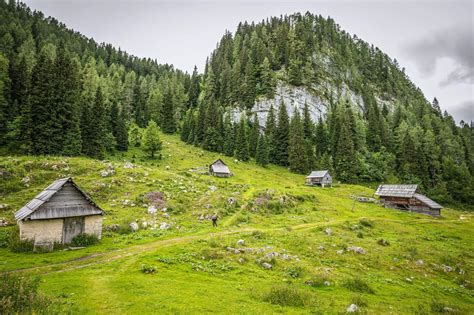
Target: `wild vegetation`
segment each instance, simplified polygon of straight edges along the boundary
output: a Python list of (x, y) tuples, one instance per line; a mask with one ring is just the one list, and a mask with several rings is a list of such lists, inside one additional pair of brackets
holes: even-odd
[[(234, 35), (226, 33), (208, 60), (203, 75), (196, 70), (191, 75), (149, 59), (139, 59), (107, 44), (99, 44), (16, 1), (0, 2), (0, 217), (11, 223), (0, 229), (0, 313), (73, 313), (90, 314), (131, 313), (341, 313), (345, 312), (415, 314), (448, 313), (469, 314), (473, 304), (474, 245), (472, 206), (474, 195), (474, 141), (472, 124), (456, 125), (449, 113), (441, 113), (438, 102), (428, 103), (395, 61), (376, 48), (343, 31), (332, 19), (310, 14), (296, 14), (250, 24), (242, 22)], [(73, 247), (55, 246), (53, 253), (33, 252), (33, 241), (20, 240), (13, 214), (55, 179), (71, 176), (105, 211), (102, 240), (84, 233), (73, 240)], [(354, 196), (371, 196), (380, 181), (417, 183), (434, 199), (446, 205), (440, 218), (388, 209), (374, 203), (357, 203)], [(271, 108), (264, 126), (250, 110), (256, 101), (272, 97), (279, 84), (303, 87), (327, 101), (327, 115), (312, 122), (307, 104), (300, 112), (290, 113), (285, 104)], [(315, 168), (329, 169), (337, 179), (332, 187), (323, 189), (305, 186), (303, 173)], [(206, 174), (209, 163), (222, 157), (235, 176), (217, 179)], [(343, 96), (344, 89), (363, 96), (362, 108)], [(208, 219), (218, 214), (218, 227), (214, 229)], [(231, 110), (240, 110), (240, 119), (230, 115)]]

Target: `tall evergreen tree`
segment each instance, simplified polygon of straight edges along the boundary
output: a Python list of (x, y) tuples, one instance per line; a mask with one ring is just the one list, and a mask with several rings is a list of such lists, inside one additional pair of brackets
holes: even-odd
[(162, 147), (162, 143), (160, 139), (159, 132), (159, 128), (155, 122), (154, 121), (150, 121), (145, 129), (143, 133), (143, 137), (142, 142), (141, 140), (143, 150), (148, 153), (151, 158), (154, 158), (156, 153), (160, 151)]
[(103, 94), (101, 88), (99, 87), (96, 92), (95, 100), (90, 112), (90, 116), (88, 118), (89, 123), (86, 127), (90, 128), (88, 138), (84, 139), (83, 148), (84, 153), (89, 156), (99, 159), (103, 159), (105, 155), (105, 151), (107, 146), (106, 139), (107, 132), (106, 127), (106, 123), (104, 101)]
[(162, 119), (161, 126), (164, 133), (172, 134), (172, 133), (176, 132), (177, 127), (175, 117), (175, 104), (171, 86), (168, 86), (165, 91), (163, 98)]
[(295, 110), (294, 114), (291, 120), (290, 129), (289, 141), (288, 154), (288, 160), (289, 168), (292, 172), (299, 173), (306, 173), (309, 169), (309, 165), (306, 145), (304, 137), (304, 130), (298, 110)]
[(269, 162), (269, 153), (267, 145), (266, 137), (264, 135), (260, 134), (258, 140), (258, 142), (256, 154), (256, 163), (261, 166), (265, 167)]
[(198, 102), (200, 91), (200, 85), (201, 81), (200, 76), (197, 69), (197, 66), (194, 66), (194, 69), (191, 78), (191, 80), (188, 92), (189, 100), (189, 107), (195, 108), (198, 104)]
[(247, 120), (244, 114), (241, 115), (240, 121), (238, 125), (236, 140), (235, 153), (236, 158), (241, 161), (248, 161), (249, 159), (249, 146), (247, 132)]
[(126, 122), (125, 112), (121, 109), (117, 117), (117, 121), (115, 127), (115, 132), (116, 146), (119, 151), (127, 151), (128, 149), (128, 133), (127, 129)]
[(258, 141), (260, 133), (260, 128), (257, 114), (255, 112), (253, 121), (251, 127), (249, 138), (249, 153), (251, 157), (255, 157), (256, 155)]
[(278, 117), (278, 126), (275, 131), (274, 140), (274, 149), (273, 153), (274, 155), (275, 163), (284, 166), (288, 166), (288, 157), (289, 135), (290, 130), (289, 125), (289, 119), (286, 107), (282, 100), (280, 107)]

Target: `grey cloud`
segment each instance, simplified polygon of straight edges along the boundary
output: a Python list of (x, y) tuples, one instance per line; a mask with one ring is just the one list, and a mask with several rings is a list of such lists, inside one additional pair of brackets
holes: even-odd
[(446, 86), (451, 84), (462, 83), (474, 84), (474, 30), (468, 25), (462, 27), (445, 29), (440, 30), (429, 36), (407, 44), (405, 48), (406, 54), (414, 60), (418, 66), (420, 71), (429, 77), (436, 72), (436, 62), (442, 58), (450, 58), (454, 63), (454, 67), (440, 83), (440, 86)]
[(474, 99), (470, 100), (468, 100), (461, 103), (455, 106), (450, 107), (450, 114), (454, 117), (455, 121), (459, 122), (459, 121), (463, 120), (468, 123), (471, 121), (474, 121)]

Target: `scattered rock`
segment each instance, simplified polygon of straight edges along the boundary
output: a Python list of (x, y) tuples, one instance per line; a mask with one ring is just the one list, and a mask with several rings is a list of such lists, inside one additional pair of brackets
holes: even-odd
[(309, 280), (305, 281), (305, 284), (309, 286), (313, 286), (314, 285), (313, 281)]
[(246, 245), (245, 244), (245, 241), (243, 239), (239, 239), (237, 242), (237, 245), (242, 246)]
[(153, 215), (155, 215), (157, 211), (157, 209), (155, 205), (151, 205), (150, 207), (149, 205), (147, 212), (148, 210), (148, 214)]
[(105, 231), (110, 231), (115, 232), (119, 230), (120, 226), (119, 224), (111, 224), (113, 225), (105, 226), (104, 230), (105, 228)]
[(134, 167), (134, 165), (132, 163), (128, 162), (126, 162), (123, 167), (123, 168), (128, 169), (133, 169)]
[(331, 236), (332, 234), (332, 229), (330, 228), (326, 228), (324, 231), (326, 235)]
[(325, 249), (325, 247), (321, 245), (321, 246), (318, 247), (319, 250), (324, 251)]
[(351, 246), (346, 250), (360, 254), (366, 254), (366, 251), (361, 247), (353, 246)]
[(420, 259), (416, 261), (416, 265), (419, 266), (420, 266), (424, 265), (424, 261)]
[(452, 272), (454, 270), (453, 267), (447, 265), (443, 265), (442, 267), (445, 273), (446, 272)]
[(163, 213), (162, 216), (166, 218), (170, 218), (170, 214), (166, 213)]
[(170, 170), (170, 166), (168, 164), (165, 168), (166, 170)]
[(170, 229), (171, 226), (169, 226), (171, 225), (165, 222), (162, 222), (160, 225), (160, 230), (166, 230)]
[(131, 222), (133, 223), (129, 223), (131, 224), (129, 225), (132, 230), (132, 231), (136, 232), (134, 231), (138, 231), (139, 227), (139, 225), (135, 222)]
[(349, 313), (354, 313), (358, 311), (359, 307), (355, 304), (351, 304), (347, 309), (346, 312)]
[(329, 281), (324, 281), (324, 285), (326, 286), (330, 286), (331, 285)]
[(4, 227), (9, 225), (9, 222), (5, 219), (0, 219), (0, 227)]
[(29, 182), (30, 184), (31, 178), (28, 176), (24, 176), (26, 177), (22, 178), (21, 182), (23, 183), (25, 187), (29, 187)]
[(227, 200), (227, 204), (232, 205), (234, 205), (236, 202), (237, 201), (236, 198), (232, 197), (229, 197)]
[(407, 277), (406, 279), (405, 277), (405, 281), (411, 283), (414, 281), (412, 279)]
[(344, 250), (340, 249), (342, 250), (338, 250), (335, 252), (339, 255), (343, 254), (344, 252)]
[(240, 258), (239, 257), (238, 262), (241, 264), (245, 263), (245, 259), (244, 258)]
[(212, 185), (208, 187), (211, 192), (215, 192), (217, 189), (217, 187)]
[(444, 307), (443, 308), (443, 313), (455, 313), (456, 311), (456, 310), (450, 307), (446, 307), (448, 306)]
[(273, 266), (270, 264), (266, 262), (263, 262), (262, 265), (263, 268), (269, 270), (271, 270)]
[(7, 209), (8, 208), (8, 204), (0, 204), (0, 210)]

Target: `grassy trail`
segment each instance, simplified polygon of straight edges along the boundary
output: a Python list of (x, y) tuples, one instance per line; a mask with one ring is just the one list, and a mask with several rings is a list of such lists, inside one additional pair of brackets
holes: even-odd
[[(207, 233), (207, 231), (202, 233), (156, 241), (111, 251), (91, 254), (67, 261), (35, 267), (15, 269), (6, 272), (25, 272), (37, 274), (45, 274), (69, 271), (88, 267), (99, 264), (109, 263), (113, 261), (132, 256), (147, 253), (162, 248), (191, 242), (199, 239), (233, 235), (234, 234), (251, 233), (255, 231), (266, 232), (275, 232), (287, 230), (300, 231), (321, 227), (337, 226), (347, 221), (347, 219), (322, 222), (305, 223), (287, 227), (265, 228), (244, 228)], [(435, 218), (417, 219), (417, 223), (451, 222), (456, 220), (445, 220), (441, 221)], [(402, 220), (383, 218), (378, 218), (373, 220), (377, 222), (402, 222)]]

